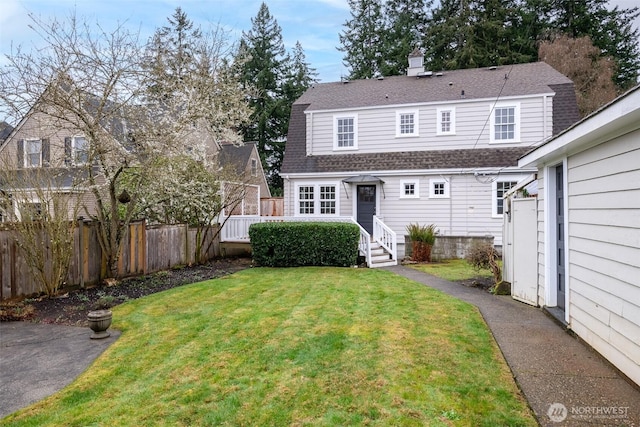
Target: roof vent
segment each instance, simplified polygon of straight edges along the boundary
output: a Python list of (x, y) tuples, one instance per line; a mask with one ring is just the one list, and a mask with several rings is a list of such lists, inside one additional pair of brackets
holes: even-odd
[(377, 80), (384, 80), (384, 76), (380, 75), (377, 77)]
[(496, 70), (497, 68), (497, 66), (493, 65), (495, 66), (490, 66), (488, 69), (492, 71)]
[(436, 75), (436, 77), (442, 77), (443, 75), (443, 73), (442, 72), (438, 72), (434, 75)]
[(434, 74), (433, 73), (432, 71), (421, 71), (416, 74), (416, 77), (420, 78), (425, 77), (430, 77)]

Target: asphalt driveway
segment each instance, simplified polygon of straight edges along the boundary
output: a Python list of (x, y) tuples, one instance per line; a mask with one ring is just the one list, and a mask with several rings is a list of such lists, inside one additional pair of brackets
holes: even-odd
[(93, 361), (119, 337), (120, 333), (110, 329), (111, 337), (100, 340), (90, 340), (92, 332), (88, 327), (80, 327), (20, 322), (0, 322), (0, 418), (40, 400), (58, 391), (70, 383), (90, 366)]

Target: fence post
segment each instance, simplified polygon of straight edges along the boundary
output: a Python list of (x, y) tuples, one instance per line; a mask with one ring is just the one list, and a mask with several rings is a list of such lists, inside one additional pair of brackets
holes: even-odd
[(78, 242), (79, 264), (80, 288), (84, 289), (85, 285), (84, 280), (84, 218), (80, 215), (77, 220), (78, 230)]

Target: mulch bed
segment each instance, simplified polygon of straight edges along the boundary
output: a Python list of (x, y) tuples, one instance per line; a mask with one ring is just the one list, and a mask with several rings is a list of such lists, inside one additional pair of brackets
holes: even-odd
[[(205, 264), (158, 272), (153, 274), (123, 279), (113, 286), (97, 286), (84, 289), (76, 289), (65, 291), (58, 296), (53, 298), (44, 297), (36, 298), (30, 298), (16, 302), (3, 302), (0, 306), (0, 321), (29, 321), (43, 323), (82, 326), (87, 326), (87, 315), (90, 310), (107, 309), (127, 301), (187, 284), (222, 277), (252, 266), (252, 260), (248, 258), (220, 258)], [(493, 278), (475, 278), (474, 279), (459, 281), (461, 285), (488, 290), (493, 286)]]
[(52, 298), (43, 297), (26, 299), (18, 302), (5, 302), (0, 307), (0, 321), (15, 320), (24, 320), (42, 323), (82, 326), (87, 326), (87, 315), (90, 310), (107, 309), (127, 301), (187, 284), (225, 276), (252, 266), (251, 258), (223, 258), (214, 260), (206, 264), (168, 270), (148, 275), (123, 279), (113, 286), (97, 286), (84, 289), (77, 289), (65, 291), (59, 296)]

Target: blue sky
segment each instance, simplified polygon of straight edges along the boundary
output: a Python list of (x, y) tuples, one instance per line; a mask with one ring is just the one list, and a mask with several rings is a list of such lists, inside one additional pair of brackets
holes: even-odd
[[(37, 38), (29, 27), (28, 12), (45, 18), (56, 17), (61, 19), (68, 16), (75, 9), (78, 16), (84, 18), (89, 22), (99, 22), (105, 28), (113, 28), (116, 24), (125, 22), (133, 30), (139, 29), (144, 41), (159, 27), (165, 25), (177, 6), (184, 10), (192, 21), (199, 25), (219, 24), (229, 31), (231, 40), (238, 40), (243, 32), (251, 29), (251, 19), (256, 15), (263, 0), (0, 0), (2, 6), (0, 13), (0, 65), (4, 63), (4, 55), (10, 53), (12, 44), (30, 48)], [(349, 72), (342, 64), (343, 54), (336, 49), (339, 44), (339, 34), (343, 29), (343, 25), (350, 16), (347, 0), (266, 0), (269, 9), (282, 29), (285, 46), (289, 50), (300, 40), (311, 67), (317, 70), (321, 81), (337, 81)], [(625, 8), (636, 6), (638, 0), (616, 0), (609, 3)]]

